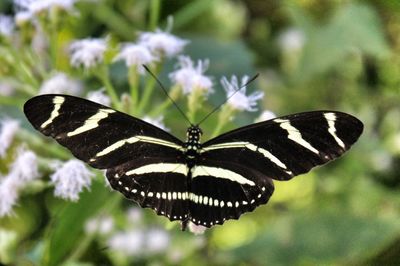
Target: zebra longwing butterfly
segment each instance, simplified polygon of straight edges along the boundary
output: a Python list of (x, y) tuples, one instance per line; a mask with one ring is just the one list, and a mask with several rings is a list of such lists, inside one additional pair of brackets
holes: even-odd
[(107, 107), (81, 98), (64, 95), (41, 95), (28, 100), (24, 106), (25, 115), (34, 127), (45, 135), (53, 138), (71, 151), (74, 156), (95, 168), (107, 170), (106, 175), (112, 187), (141, 206), (153, 209), (159, 215), (167, 216), (169, 220), (180, 220), (184, 229), (189, 221), (207, 227), (222, 223), (229, 219), (238, 219), (243, 213), (253, 211), (257, 206), (267, 203), (274, 190), (273, 180), (288, 180), (297, 175), (305, 173), (315, 166), (324, 164), (342, 155), (359, 137), (363, 130), (363, 125), (357, 118), (345, 113), (333, 111), (316, 111), (293, 114), (246, 126), (221, 135), (204, 143), (199, 142), (202, 132), (198, 126), (188, 127), (186, 142), (182, 141), (167, 132), (144, 121)]

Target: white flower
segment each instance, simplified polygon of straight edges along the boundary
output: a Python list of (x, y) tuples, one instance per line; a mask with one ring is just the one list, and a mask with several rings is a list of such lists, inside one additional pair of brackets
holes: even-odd
[(0, 181), (0, 217), (13, 214), (12, 213), (12, 207), (15, 205), (19, 195), (18, 194), (18, 190), (20, 186), (20, 184), (19, 180), (7, 177)]
[(126, 256), (146, 256), (150, 255), (164, 251), (168, 248), (170, 241), (170, 235), (164, 230), (156, 228), (145, 231), (141, 230), (136, 230), (138, 229), (123, 232), (119, 232), (115, 234), (109, 239), (108, 244), (112, 250), (117, 251), (122, 254)]
[(107, 48), (107, 42), (105, 39), (93, 38), (91, 39), (85, 39), (72, 42), (69, 48), (71, 56), (70, 62), (72, 66), (77, 67), (82, 66), (87, 69), (95, 66), (103, 61), (104, 55)]
[(191, 222), (190, 223), (189, 221), (188, 226), (189, 231), (196, 235), (199, 235), (204, 234), (204, 233), (207, 228), (207, 227), (201, 225), (197, 225)]
[(392, 167), (393, 163), (393, 158), (391, 154), (387, 151), (385, 150), (381, 150), (377, 149), (379, 150), (374, 150), (373, 152), (368, 155), (370, 155), (371, 161), (370, 165), (377, 171), (386, 171), (390, 169)]
[(144, 244), (144, 240), (145, 240), (143, 231), (135, 230), (125, 232), (119, 232), (113, 235), (108, 241), (108, 245), (111, 249), (127, 256), (139, 255), (143, 253)]
[(258, 111), (255, 107), (257, 105), (256, 101), (264, 97), (264, 93), (258, 91), (246, 96), (246, 86), (244, 86), (248, 80), (248, 76), (243, 77), (240, 86), (236, 76), (232, 76), (230, 83), (225, 76), (221, 79), (221, 83), (225, 90), (227, 95), (228, 103), (230, 105), (234, 108), (241, 111), (247, 110), (248, 111)]
[(88, 92), (87, 96), (86, 98), (91, 101), (107, 106), (109, 106), (111, 105), (111, 101), (110, 97), (106, 94), (104, 93), (104, 89), (99, 89), (101, 90), (92, 91)]
[(28, 22), (28, 21), (32, 20), (33, 16), (31, 12), (27, 11), (19, 11), (15, 16), (15, 21), (17, 25), (21, 25)]
[(170, 241), (170, 237), (168, 233), (164, 230), (158, 229), (150, 229), (146, 234), (146, 252), (151, 253), (149, 254), (159, 253), (167, 249), (169, 245)]
[(7, 37), (11, 36), (14, 30), (15, 26), (13, 17), (0, 14), (0, 35), (2, 35)]
[(13, 85), (7, 82), (3, 82), (5, 81), (1, 82), (0, 83), (0, 95), (3, 96), (10, 96), (14, 93), (15, 89)]
[(13, 163), (8, 177), (18, 180), (23, 184), (36, 178), (39, 177), (38, 164), (37, 157), (35, 153), (29, 150), (20, 150), (16, 159)]
[(139, 208), (135, 207), (132, 207), (127, 210), (127, 217), (130, 224), (135, 224), (140, 222), (142, 218), (143, 214), (141, 210)]
[(139, 43), (146, 46), (154, 53), (161, 56), (172, 57), (180, 53), (188, 42), (188, 41), (179, 38), (173, 35), (168, 32), (164, 32), (158, 29), (157, 28), (156, 32), (144, 32), (140, 33), (139, 38)]
[(114, 226), (114, 221), (112, 217), (110, 216), (99, 216), (101, 217), (96, 217), (88, 220), (85, 225), (85, 231), (88, 233), (93, 234), (97, 233), (101, 235), (105, 235), (110, 233), (113, 230)]
[(255, 121), (255, 122), (259, 122), (266, 121), (271, 119), (276, 118), (276, 115), (272, 112), (268, 110), (264, 110), (266, 111), (263, 111), (260, 115)]
[(13, 163), (9, 172), (7, 176), (3, 178), (0, 182), (0, 217), (12, 214), (12, 208), (16, 203), (19, 196), (18, 192), (21, 188), (25, 186), (27, 182), (33, 180), (39, 176), (37, 160), (36, 154), (31, 151), (21, 150), (18, 155), (17, 159)]
[(35, 52), (39, 57), (47, 55), (47, 54), (49, 50), (49, 41), (46, 34), (42, 28), (40, 27), (36, 27), (33, 38), (31, 42), (31, 46), (34, 53)]
[(43, 82), (39, 90), (39, 94), (63, 94), (65, 93), (73, 95), (79, 95), (82, 90), (82, 84), (78, 81), (70, 78), (64, 73), (56, 73), (49, 79)]
[(197, 66), (195, 66), (193, 61), (187, 56), (182, 56), (178, 57), (180, 68), (169, 75), (172, 82), (182, 87), (185, 94), (190, 94), (195, 88), (204, 90), (208, 93), (213, 93), (212, 87), (212, 83), (211, 79), (203, 74), (207, 69), (209, 64), (208, 60), (197, 60)]
[(89, 188), (91, 182), (91, 178), (94, 174), (87, 169), (83, 162), (78, 160), (72, 159), (63, 164), (56, 172), (51, 175), (51, 180), (55, 186), (55, 196), (61, 197), (61, 198), (73, 201), (77, 201), (79, 198), (79, 193), (85, 188)]
[(152, 118), (148, 116), (146, 116), (142, 119), (145, 121), (153, 125), (166, 131), (169, 131), (170, 129), (164, 126), (166, 125), (163, 122), (163, 116), (159, 116), (158, 118)]
[(159, 60), (159, 58), (153, 54), (147, 46), (139, 44), (127, 44), (123, 45), (121, 50), (116, 56), (114, 59), (115, 61), (120, 60), (124, 60), (125, 62), (127, 67), (136, 66), (137, 70), (140, 74), (144, 74), (145, 70), (142, 65), (144, 64), (146, 65), (151, 64)]
[(292, 28), (283, 33), (279, 38), (279, 43), (281, 46), (283, 51), (288, 52), (294, 51), (298, 51), (302, 49), (304, 45), (305, 41), (305, 37), (304, 33), (300, 30), (298, 29)]
[(14, 4), (19, 12), (28, 12), (32, 14), (37, 14), (45, 11), (49, 11), (54, 8), (63, 9), (61, 10), (69, 11), (73, 11), (74, 4), (77, 0), (14, 0)]
[(7, 118), (0, 121), (0, 127), (1, 125), (0, 132), (0, 157), (4, 157), (8, 148), (9, 148), (13, 140), (16, 133), (19, 129), (19, 121), (13, 119)]

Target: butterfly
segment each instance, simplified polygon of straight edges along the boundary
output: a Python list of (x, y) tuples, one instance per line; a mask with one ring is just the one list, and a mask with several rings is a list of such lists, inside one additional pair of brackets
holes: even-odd
[(342, 155), (356, 142), (363, 130), (362, 122), (350, 114), (334, 111), (316, 111), (293, 114), (242, 127), (218, 136), (203, 143), (201, 141), (202, 131), (198, 125), (192, 125), (188, 128), (186, 141), (182, 141), (169, 133), (144, 121), (106, 106), (73, 96), (52, 94), (36, 96), (27, 101), (24, 106), (24, 113), (32, 125), (43, 134), (51, 137), (70, 150), (75, 157), (98, 169), (106, 169), (106, 176), (112, 188), (122, 193), (125, 197), (138, 203), (141, 207), (153, 209), (158, 215), (166, 216), (170, 221), (181, 220), (183, 231), (189, 222), (207, 227), (221, 224), (230, 219), (238, 219), (243, 213), (250, 212), (260, 205), (266, 204), (274, 191), (273, 180), (285, 181), (309, 171), (316, 166), (324, 164)]

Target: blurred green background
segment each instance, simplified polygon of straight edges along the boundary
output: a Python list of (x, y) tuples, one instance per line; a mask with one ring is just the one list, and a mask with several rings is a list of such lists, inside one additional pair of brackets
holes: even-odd
[[(206, 231), (202, 237), (179, 231), (179, 224), (173, 224), (149, 210), (140, 210), (141, 216), (138, 229), (158, 225), (168, 231), (169, 247), (155, 255), (114, 256), (107, 247), (107, 242), (101, 237), (84, 238), (82, 232), (86, 219), (96, 214), (98, 209), (117, 193), (105, 188), (100, 177), (76, 204), (54, 199), (50, 190), (24, 194), (15, 209), (16, 216), (0, 218), (0, 259), (22, 265), (39, 265), (47, 255), (54, 265), (64, 262), (69, 265), (359, 265), (400, 265), (400, 1), (366, 1), (316, 0), (281, 1), (245, 0), (239, 1), (217, 0), (177, 1), (135, 0), (120, 1), (104, 0), (93, 3), (82, 1), (75, 3), (80, 15), (66, 21), (61, 34), (65, 39), (103, 36), (107, 35), (115, 42), (127, 42), (135, 39), (137, 31), (145, 31), (167, 27), (168, 16), (173, 16), (173, 34), (191, 41), (183, 52), (195, 59), (210, 58), (210, 67), (206, 74), (213, 76), (216, 85), (221, 76), (239, 75), (260, 73), (260, 77), (250, 86), (249, 90), (262, 90), (266, 94), (259, 107), (260, 111), (270, 110), (279, 116), (297, 112), (321, 109), (335, 109), (355, 115), (365, 124), (365, 130), (360, 139), (348, 153), (340, 159), (288, 182), (275, 182), (275, 193), (269, 203), (242, 217), (237, 221), (230, 221)], [(126, 70), (122, 63), (112, 65), (112, 80), (121, 93), (126, 85)], [(20, 108), (28, 96), (18, 94), (19, 106), (4, 103), (0, 106), (2, 113), (25, 120)], [(112, 211), (116, 226), (122, 229), (126, 224), (124, 211), (134, 204), (123, 199), (121, 209)], [(239, 115), (226, 129), (250, 124), (258, 114), (248, 113)], [(174, 116), (166, 116), (165, 123), (177, 136), (183, 136), (182, 126)], [(176, 62), (172, 60), (166, 63), (160, 78), (167, 87), (170, 82), (166, 77)], [(208, 100), (215, 105), (223, 101), (224, 95), (217, 84), (216, 93)], [(0, 7), (1, 12), (12, 14), (12, 1), (1, 1)], [(203, 131), (212, 130), (215, 119), (211, 118), (203, 124)], [(86, 246), (76, 254), (76, 248), (83, 239), (87, 240)], [(85, 80), (85, 86), (98, 88), (95, 80)], [(68, 61), (60, 61), (60, 69), (67, 69)], [(8, 71), (0, 67), (4, 80)], [(9, 244), (10, 231), (15, 235)], [(30, 128), (25, 121), (24, 128)]]

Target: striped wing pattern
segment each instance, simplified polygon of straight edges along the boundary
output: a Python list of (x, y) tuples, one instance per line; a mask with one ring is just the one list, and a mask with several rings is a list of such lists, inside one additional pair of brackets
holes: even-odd
[(311, 168), (328, 162), (342, 155), (361, 135), (364, 126), (359, 120), (348, 114), (331, 111), (318, 111), (295, 114), (274, 119), (240, 128), (221, 135), (204, 143), (197, 152), (196, 162), (192, 168), (188, 166), (187, 146), (192, 146), (189, 141), (185, 143), (166, 132), (143, 121), (105, 106), (72, 96), (60, 95), (42, 95), (31, 99), (24, 105), (24, 112), (34, 127), (45, 135), (53, 138), (72, 152), (74, 156), (99, 169), (107, 169), (106, 175), (112, 187), (143, 207), (152, 208), (159, 215), (165, 216), (172, 220), (188, 221), (208, 227), (218, 224), (223, 224), (225, 220), (239, 218), (241, 214), (254, 210), (257, 206), (267, 203), (274, 190), (273, 180), (288, 180), (297, 175), (308, 172)]
[(222, 160), (226, 158), (239, 164), (245, 165), (262, 173), (266, 176), (276, 180), (288, 180), (295, 176), (308, 172), (314, 167), (328, 162), (338, 157), (350, 148), (362, 133), (363, 125), (358, 119), (345, 113), (328, 111), (316, 111), (302, 113), (281, 117), (234, 130), (219, 136), (205, 143), (202, 152), (202, 160)]

